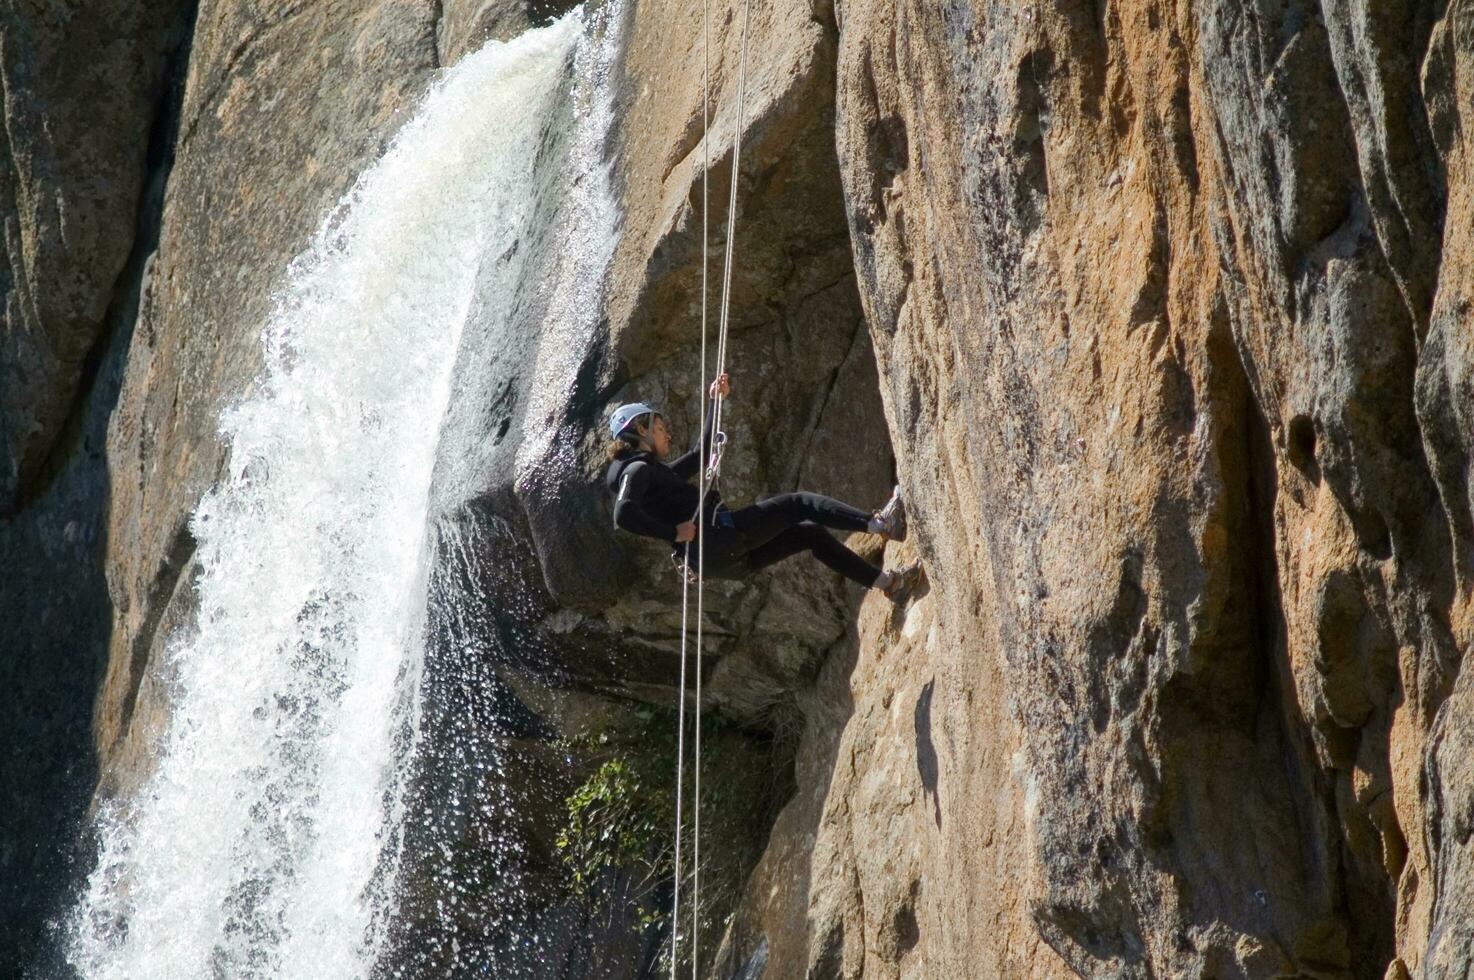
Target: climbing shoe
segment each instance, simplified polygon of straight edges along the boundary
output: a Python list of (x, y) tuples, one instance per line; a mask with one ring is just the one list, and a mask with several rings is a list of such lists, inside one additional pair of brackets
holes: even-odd
[(888, 573), (889, 581), (883, 591), (887, 598), (897, 605), (904, 605), (920, 583), (923, 572), (922, 565), (919, 559)]
[(873, 524), (875, 531), (894, 541), (900, 542), (906, 539), (908, 530), (905, 509), (900, 486), (896, 485), (891, 498), (882, 509), (875, 514)]

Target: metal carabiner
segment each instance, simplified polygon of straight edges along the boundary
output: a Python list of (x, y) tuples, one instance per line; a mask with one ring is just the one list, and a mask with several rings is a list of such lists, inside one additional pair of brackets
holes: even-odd
[(677, 576), (684, 577), (685, 581), (693, 586), (701, 583), (699, 568), (688, 567), (687, 562), (672, 552), (670, 556), (670, 561)]
[(718, 478), (724, 449), (727, 442), (727, 434), (722, 431), (717, 431), (712, 434), (712, 447), (706, 471), (706, 482), (708, 486), (714, 485)]

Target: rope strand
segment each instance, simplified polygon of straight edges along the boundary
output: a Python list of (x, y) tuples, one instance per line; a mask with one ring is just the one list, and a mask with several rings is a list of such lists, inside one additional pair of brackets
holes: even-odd
[[(698, 568), (695, 674), (696, 683), (693, 807), (692, 908), (692, 980), (698, 980), (700, 928), (700, 852), (702, 661), (704, 615), (704, 532), (698, 535)], [(709, 27), (709, 0), (703, 3), (703, 97), (702, 264), (701, 393), (707, 390), (707, 350), (709, 183), (710, 156), (709, 139), (710, 38)], [(698, 521), (702, 521), (707, 492), (706, 466), (701, 466), (699, 479)], [(701, 440), (698, 445), (705, 446), (705, 413), (703, 409)]]
[[(707, 495), (719, 480), (723, 449), (719, 442), (710, 466), (702, 466), (699, 478), (699, 499), (693, 520), (697, 525), (697, 606), (694, 663), (695, 667), (692, 880), (691, 957), (693, 980), (699, 976), (700, 900), (700, 822), (702, 659), (704, 636), (704, 511)], [(718, 378), (725, 372), (735, 237), (736, 208), (742, 134), (745, 123), (745, 100), (750, 0), (744, 0), (736, 127), (733, 134), (733, 155), (715, 373)], [(681, 842), (683, 807), (688, 617), (691, 575), (690, 546), (687, 542), (683, 566), (682, 629), (678, 722), (675, 871), (672, 902), (671, 949), (671, 978), (675, 980), (677, 973), (680, 916)], [(701, 393), (708, 390), (709, 232), (710, 122), (710, 0), (703, 0), (703, 123), (701, 331)], [(715, 439), (720, 432), (725, 398), (718, 389), (713, 398), (711, 433)], [(706, 414), (703, 410), (698, 446), (705, 446), (708, 434)]]
[(680, 676), (678, 692), (678, 746), (676, 766), (676, 797), (675, 814), (676, 826), (674, 856), (672, 933), (671, 972), (672, 980), (676, 979), (679, 921), (679, 899), (681, 875), (681, 840), (684, 755), (685, 693), (687, 665), (687, 617), (690, 578), (689, 571), (690, 546), (688, 541), (683, 576), (682, 635), (680, 650)]
[[(730, 180), (726, 250), (718, 337), (717, 376), (725, 371), (730, 313), (731, 288), (735, 250), (735, 237), (742, 131), (745, 124), (745, 93), (750, 0), (744, 0), (736, 127), (733, 139), (733, 160)], [(721, 432), (724, 399), (719, 395), (716, 401), (714, 428), (716, 432)], [(721, 455), (716, 460), (714, 483), (720, 474)]]
[[(736, 126), (733, 133), (733, 153), (721, 314), (719, 325), (716, 377), (720, 378), (725, 372), (733, 264), (735, 255), (736, 202), (740, 171), (740, 152), (745, 119), (745, 99), (750, 0), (744, 0)], [(698, 574), (697, 591), (698, 610), (695, 661), (696, 681), (694, 775), (692, 917), (692, 979), (697, 980), (699, 968), (700, 855), (701, 702), (704, 607), (704, 561)], [(710, 475), (703, 472), (700, 509), (704, 505), (707, 488), (719, 480), (724, 448), (719, 445)], [(707, 165), (703, 178), (703, 278), (706, 274), (706, 183), (709, 178), (709, 148), (705, 157)], [(713, 431), (722, 434), (722, 420), (725, 398), (719, 387), (714, 400)], [(705, 380), (705, 296), (703, 296), (703, 384)], [(704, 558), (704, 533), (698, 545), (699, 555)], [(709, 75), (704, 78), (704, 93), (709, 85)]]

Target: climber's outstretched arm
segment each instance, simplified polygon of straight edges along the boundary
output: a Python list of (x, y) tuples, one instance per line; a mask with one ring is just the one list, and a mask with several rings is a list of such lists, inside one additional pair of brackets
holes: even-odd
[(702, 464), (710, 452), (714, 433), (716, 397), (719, 392), (724, 399), (730, 392), (730, 376), (724, 373), (712, 383), (709, 393), (710, 397), (706, 411), (705, 422), (703, 426), (704, 438), (688, 452), (669, 464), (671, 469), (683, 479), (689, 480), (698, 473)]

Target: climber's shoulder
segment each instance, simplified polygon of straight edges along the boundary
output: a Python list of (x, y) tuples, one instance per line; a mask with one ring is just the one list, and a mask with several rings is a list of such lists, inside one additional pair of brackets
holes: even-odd
[(606, 471), (606, 485), (611, 493), (618, 494), (620, 485), (626, 476), (633, 476), (651, 464), (656, 458), (648, 452), (632, 449), (620, 453), (611, 460)]

